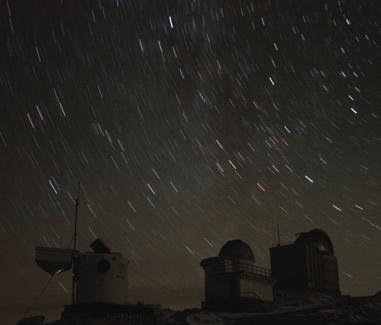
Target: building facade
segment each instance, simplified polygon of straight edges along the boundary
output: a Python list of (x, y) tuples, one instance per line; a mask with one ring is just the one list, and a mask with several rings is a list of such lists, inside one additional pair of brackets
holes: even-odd
[(340, 293), (338, 270), (338, 263), (334, 251), (333, 245), (328, 235), (323, 230), (315, 229), (305, 233), (300, 233), (293, 244), (278, 246), (270, 248), (271, 268), (273, 277), (276, 279), (276, 290), (291, 290), (295, 291), (312, 290), (335, 293)]
[(202, 305), (203, 309), (214, 311), (239, 312), (245, 312), (256, 311), (270, 308), (273, 300), (273, 281), (270, 270), (256, 265), (254, 255), (251, 249), (247, 244), (240, 240), (233, 240), (226, 243), (220, 251), (219, 256), (208, 258), (200, 261), (205, 273), (205, 299)]

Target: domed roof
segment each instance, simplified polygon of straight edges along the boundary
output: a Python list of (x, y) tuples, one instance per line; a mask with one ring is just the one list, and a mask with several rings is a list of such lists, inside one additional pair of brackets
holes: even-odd
[(231, 240), (226, 243), (221, 249), (219, 253), (219, 257), (224, 257), (234, 259), (250, 260), (254, 261), (254, 255), (250, 246), (241, 240), (235, 239), (237, 240)]
[(334, 255), (334, 252), (333, 245), (328, 235), (323, 231), (319, 229), (314, 229), (308, 232), (300, 233), (297, 239), (296, 238), (295, 244), (300, 245), (314, 246), (314, 247), (318, 248), (320, 252), (331, 255)]

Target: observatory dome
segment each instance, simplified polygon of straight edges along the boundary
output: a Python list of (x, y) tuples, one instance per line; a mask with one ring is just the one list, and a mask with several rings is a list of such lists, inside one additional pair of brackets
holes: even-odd
[(241, 240), (236, 239), (238, 240), (232, 240), (227, 242), (221, 249), (218, 256), (234, 259), (250, 260), (254, 262), (254, 255), (250, 246)]
[(296, 245), (303, 245), (316, 247), (321, 252), (325, 254), (332, 255), (334, 255), (334, 252), (333, 245), (328, 235), (323, 231), (319, 229), (314, 229), (308, 232), (300, 233), (298, 237), (295, 242)]

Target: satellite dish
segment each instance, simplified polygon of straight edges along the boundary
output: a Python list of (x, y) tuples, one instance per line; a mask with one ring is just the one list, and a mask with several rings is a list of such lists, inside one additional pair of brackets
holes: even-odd
[(38, 266), (45, 271), (52, 275), (60, 271), (63, 272), (71, 269), (72, 265), (73, 253), (78, 251), (71, 249), (56, 248), (44, 247), (35, 247), (35, 260)]

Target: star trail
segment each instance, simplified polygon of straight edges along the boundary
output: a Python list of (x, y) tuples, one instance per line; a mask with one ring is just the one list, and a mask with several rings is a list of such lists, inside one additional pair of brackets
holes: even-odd
[[(5, 1), (1, 2), (0, 141), (0, 192), (1, 196), (0, 235), (3, 260), (1, 275), (9, 287), (0, 296), (1, 305), (18, 305), (36, 295), (43, 277), (33, 264), (34, 246), (69, 247), (72, 243), (74, 207), (78, 180), (82, 191), (79, 212), (79, 248), (86, 251), (93, 238), (102, 237), (112, 248), (130, 259), (131, 299), (173, 306), (195, 306), (201, 300), (203, 281), (200, 259), (215, 255), (226, 240), (239, 238), (250, 244), (260, 264), (269, 265), (269, 247), (276, 243), (276, 224), (280, 225), (281, 243), (292, 241), (295, 233), (315, 228), (324, 229), (333, 240), (338, 261), (342, 291), (347, 294), (371, 294), (381, 285), (381, 205), (380, 40), (380, 5), (378, 1), (100, 1)], [(49, 297), (68, 300), (69, 280), (62, 277)]]

